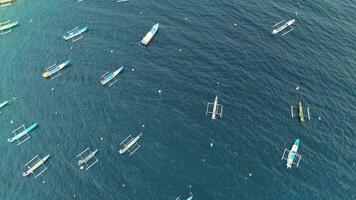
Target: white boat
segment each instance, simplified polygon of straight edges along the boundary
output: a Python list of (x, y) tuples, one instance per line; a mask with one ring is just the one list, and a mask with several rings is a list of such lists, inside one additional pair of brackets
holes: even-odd
[(216, 96), (214, 102), (215, 103), (209, 102), (207, 103), (206, 114), (206, 115), (211, 114), (211, 119), (214, 120), (216, 119), (216, 115), (218, 115), (221, 119), (223, 110), (223, 105), (218, 104), (218, 96)]
[(1, 103), (0, 104), (0, 108), (1, 108), (7, 105), (8, 103), (7, 99), (6, 101), (5, 101)]
[[(104, 85), (112, 81), (118, 74), (124, 70), (124, 67), (122, 66), (113, 72), (107, 72), (103, 75), (101, 76), (102, 80), (101, 78), (101, 84)], [(115, 81), (111, 83), (110, 86), (114, 84), (117, 81)]]
[(154, 24), (150, 30), (141, 41), (141, 44), (147, 46), (151, 41), (156, 34), (159, 28), (159, 23), (156, 23), (155, 26)]
[[(137, 144), (138, 140), (141, 138), (142, 134), (141, 132), (140, 134), (133, 139), (132, 138), (129, 140), (130, 141), (126, 143), (123, 148), (119, 150), (120, 155), (121, 154), (123, 154), (127, 151), (132, 147)], [(130, 155), (134, 153), (134, 151), (136, 151), (140, 146), (136, 148), (135, 148), (133, 152), (130, 153)]]
[[(36, 169), (40, 167), (40, 166), (44, 164), (44, 163), (50, 156), (50, 154), (49, 154), (43, 158), (38, 160), (34, 165), (30, 167), (28, 165), (28, 169), (24, 172), (23, 171), (23, 176), (27, 176), (31, 174), (32, 173), (34, 173)], [(35, 156), (31, 161), (26, 164), (26, 166), (32, 161), (39, 156)], [(40, 174), (34, 176), (36, 177), (38, 176), (48, 168), (46, 168), (40, 172)]]
[(98, 149), (96, 149), (96, 150), (92, 152), (87, 156), (85, 158), (81, 159), (78, 161), (78, 165), (80, 166), (85, 163), (89, 161), (89, 160), (93, 158), (98, 151)]
[(286, 163), (287, 168), (291, 168), (293, 166), (291, 165), (296, 165), (298, 168), (301, 157), (299, 154), (297, 154), (298, 149), (300, 142), (299, 138), (298, 140), (297, 138), (293, 145), (291, 149), (289, 150), (285, 149), (281, 159), (287, 161), (287, 165)]
[[(294, 29), (290, 27), (295, 23), (296, 20), (294, 19), (292, 19), (288, 21), (283, 20), (280, 22), (274, 25), (273, 27), (277, 27), (276, 28), (272, 30), (272, 34), (275, 35), (281, 32), (282, 32), (282, 35), (280, 36), (283, 36), (287, 34)], [(285, 32), (282, 31), (286, 29), (289, 28), (289, 30)], [(279, 24), (280, 24), (283, 23), (283, 25), (279, 26)]]

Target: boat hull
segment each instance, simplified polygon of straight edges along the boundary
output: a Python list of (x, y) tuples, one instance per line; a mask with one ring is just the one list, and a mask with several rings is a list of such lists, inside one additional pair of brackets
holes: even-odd
[(8, 101), (3, 101), (5, 102), (0, 103), (0, 108), (1, 108), (7, 105), (8, 103)]
[(151, 41), (154, 37), (158, 31), (159, 27), (159, 23), (158, 23), (154, 25), (151, 29), (144, 37), (141, 41), (141, 44), (145, 46), (147, 46)]
[(291, 168), (293, 164), (294, 160), (298, 150), (299, 144), (299, 139), (297, 139), (293, 145), (288, 155), (287, 164), (286, 163), (287, 168)]

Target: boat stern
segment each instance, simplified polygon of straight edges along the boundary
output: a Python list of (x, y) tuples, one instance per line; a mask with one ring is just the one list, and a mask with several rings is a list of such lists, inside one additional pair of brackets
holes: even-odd
[(41, 75), (45, 78), (49, 78), (51, 75), (52, 74), (48, 71), (46, 71)]

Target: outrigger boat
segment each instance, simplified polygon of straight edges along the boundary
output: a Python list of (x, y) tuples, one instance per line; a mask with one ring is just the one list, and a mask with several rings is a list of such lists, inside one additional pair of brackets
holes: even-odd
[(120, 145), (123, 145), (121, 149), (119, 151), (120, 154), (125, 154), (127, 151), (130, 152), (129, 156), (130, 156), (134, 153), (141, 147), (138, 143), (138, 140), (142, 137), (143, 133), (143, 128), (146, 126), (142, 125), (142, 128), (141, 133), (134, 138), (130, 135), (121, 142)]
[(301, 157), (297, 152), (300, 142), (299, 138), (298, 140), (297, 138), (293, 145), (291, 149), (289, 150), (285, 149), (283, 154), (281, 160), (286, 160), (287, 162), (286, 167), (287, 165), (287, 169), (292, 167), (292, 165), (296, 165), (298, 168), (299, 164), (299, 163), (301, 159)]
[[(50, 154), (48, 154), (48, 155), (41, 159), (37, 155), (26, 164), (24, 165), (28, 168), (27, 169), (24, 173), (23, 171), (23, 176), (27, 176), (31, 174), (35, 174), (35, 175), (35, 179), (36, 178), (40, 175), (45, 171), (47, 170), (47, 168), (44, 164), (46, 160), (50, 157)], [(43, 165), (44, 167), (44, 169), (42, 170), (37, 174), (36, 175), (35, 172), (38, 168)], [(36, 159), (37, 159), (35, 163), (30, 167), (30, 164)]]
[[(69, 64), (70, 60), (68, 60), (63, 63), (58, 65), (57, 64), (53, 64), (53, 65), (47, 68), (46, 67), (46, 71), (41, 75), (45, 78), (47, 78), (51, 77), (51, 79), (54, 79), (61, 75), (60, 71)], [(54, 76), (53, 76), (54, 74), (58, 74)]]
[[(92, 152), (89, 147), (83, 151), (79, 154), (76, 156), (81, 158), (80, 159), (78, 162), (78, 166), (80, 166), (80, 169), (83, 169), (84, 167), (83, 165), (85, 164), (85, 170), (88, 170), (90, 168), (99, 161), (95, 156), (95, 155), (99, 150), (97, 149)], [(90, 163), (88, 162), (93, 161)]]
[(7, 99), (6, 101), (5, 101), (1, 103), (0, 104), (0, 108), (1, 108), (7, 105), (8, 103)]
[(19, 22), (18, 21), (12, 22), (9, 20), (1, 23), (0, 24), (0, 34), (3, 35), (8, 33), (12, 31), (12, 29), (10, 29), (18, 25)]
[(192, 200), (193, 199), (193, 195), (190, 196), (190, 197), (185, 200)]
[[(102, 85), (106, 85), (107, 83), (112, 82), (108, 85), (111, 86), (117, 82), (117, 80), (114, 80), (117, 75), (124, 70), (124, 67), (122, 66), (113, 72), (109, 72), (109, 71), (105, 73), (105, 74), (101, 76), (101, 83)], [(113, 80), (115, 81), (112, 81)]]
[(82, 33), (83, 33), (88, 30), (88, 27), (86, 27), (79, 29), (79, 27), (77, 27), (69, 31), (67, 31), (67, 35), (65, 35), (62, 37), (66, 40), (68, 40), (72, 39), (72, 42), (75, 42), (79, 40), (84, 37), (83, 36)]
[[(305, 121), (304, 110), (304, 109), (301, 102), (299, 102), (298, 107), (298, 115), (300, 119), (301, 122), (304, 122)], [(292, 118), (296, 116), (295, 114), (294, 116), (294, 107), (296, 106), (291, 106), (291, 114)], [(307, 117), (309, 121), (310, 119), (310, 111), (309, 107), (306, 108), (307, 112)]]
[[(27, 134), (36, 128), (37, 127), (37, 123), (34, 123), (34, 124), (27, 128), (23, 125), (11, 132), (15, 135), (13, 137), (9, 138), (8, 137), (8, 142), (14, 142), (15, 140), (19, 143), (16, 145), (19, 145), (23, 143), (29, 139), (30, 139), (30, 136)], [(21, 132), (17, 134), (17, 133), (19, 130), (23, 130)]]
[(218, 104), (218, 96), (216, 96), (214, 102), (215, 103), (209, 102), (207, 103), (206, 114), (206, 115), (211, 114), (212, 114), (211, 119), (214, 120), (216, 119), (216, 115), (220, 116), (220, 118), (222, 117), (223, 107), (223, 105)]
[(14, 0), (0, 0), (0, 7), (3, 7), (11, 5)]
[(151, 41), (156, 34), (159, 28), (159, 23), (156, 23), (144, 37), (141, 41), (141, 44), (147, 46)]
[[(275, 26), (272, 26), (277, 28), (273, 29), (272, 34), (275, 35), (281, 32), (282, 32), (281, 36), (283, 36), (287, 34), (293, 30), (294, 29), (290, 27), (295, 23), (296, 20), (294, 19), (292, 19), (288, 21), (283, 20), (280, 22), (274, 25)], [(286, 29), (287, 28), (289, 28), (289, 30), (285, 32), (282, 31)], [(283, 23), (285, 23), (281, 26), (277, 26), (282, 23)]]
[[(130, 152), (129, 156), (130, 156), (137, 150), (141, 147), (138, 143), (137, 143), (140, 138), (142, 137), (142, 133), (141, 133), (138, 135), (134, 138), (133, 139), (131, 135), (130, 135), (123, 141), (119, 144), (122, 145), (124, 142), (123, 148), (119, 150), (120, 155), (121, 154), (125, 154), (128, 150)], [(131, 148), (133, 148), (132, 152), (131, 149)], [(130, 140), (127, 142), (125, 141)]]

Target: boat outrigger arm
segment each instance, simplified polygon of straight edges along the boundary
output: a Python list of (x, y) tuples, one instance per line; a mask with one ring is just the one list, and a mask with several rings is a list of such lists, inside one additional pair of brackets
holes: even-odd
[(218, 96), (216, 96), (214, 102), (212, 103), (213, 102), (208, 102), (207, 105), (206, 111), (206, 115), (211, 114), (211, 119), (214, 120), (216, 119), (216, 115), (218, 115), (221, 119), (223, 110), (223, 105), (218, 104)]
[(297, 153), (299, 146), (300, 142), (297, 138), (293, 145), (291, 149), (290, 150), (286, 149), (285, 148), (281, 159), (282, 160), (286, 160), (287, 162), (286, 167), (287, 165), (287, 169), (293, 167), (291, 166), (296, 165), (296, 167), (299, 167), (300, 159), (301, 161), (301, 156), (298, 154)]
[[(301, 122), (304, 122), (305, 120), (304, 110), (303, 106), (301, 102), (299, 102), (297, 106), (291, 106), (291, 117), (294, 118), (296, 116), (298, 116)], [(309, 121), (310, 119), (310, 111), (309, 107), (306, 107), (306, 115), (308, 119)], [(297, 115), (295, 115), (294, 111), (296, 107), (298, 107), (297, 113), (299, 114)]]

